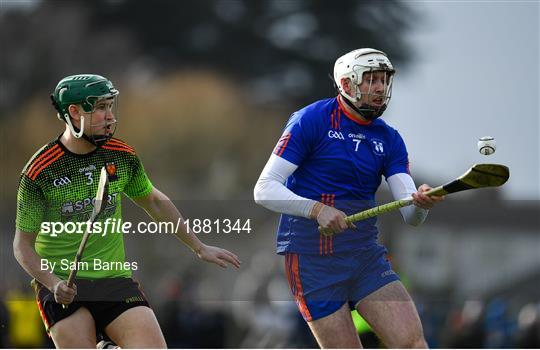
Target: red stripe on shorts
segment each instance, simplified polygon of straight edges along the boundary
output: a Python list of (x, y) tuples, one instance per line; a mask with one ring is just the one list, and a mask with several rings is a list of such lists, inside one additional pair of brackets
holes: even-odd
[(47, 333), (49, 332), (50, 328), (50, 323), (47, 318), (41, 303), (40, 300), (36, 300), (39, 310), (41, 316), (45, 326)]
[(292, 264), (292, 275), (294, 276), (295, 286), (295, 301), (302, 315), (307, 322), (312, 321), (312, 317), (307, 306), (303, 293), (303, 290), (300, 278), (299, 271), (298, 254), (291, 254)]

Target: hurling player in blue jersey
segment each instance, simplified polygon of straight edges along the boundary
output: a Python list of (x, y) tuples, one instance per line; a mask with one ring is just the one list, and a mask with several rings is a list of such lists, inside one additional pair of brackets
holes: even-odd
[[(254, 188), (255, 201), (269, 209), (282, 213), (278, 229), (277, 253), (285, 255), (285, 266), (290, 288), (299, 309), (321, 348), (356, 348), (362, 346), (349, 311), (355, 307), (389, 348), (426, 348), (421, 323), (413, 301), (386, 259), (386, 249), (377, 242), (376, 217), (348, 225), (344, 219), (348, 215), (375, 206), (375, 193), (384, 175), (395, 199), (413, 196), (414, 206), (400, 209), (404, 220), (411, 225), (420, 225), (425, 219), (429, 209), (444, 197), (429, 197), (423, 194), (431, 188), (425, 184), (417, 189), (409, 173), (408, 156), (404, 142), (399, 133), (380, 119), (390, 100), (394, 69), (385, 53), (372, 49), (358, 49), (335, 60), (334, 79), (339, 90), (338, 97), (318, 101), (292, 114), (280, 139)], [(335, 234), (328, 237), (319, 233), (318, 226), (332, 230)]]

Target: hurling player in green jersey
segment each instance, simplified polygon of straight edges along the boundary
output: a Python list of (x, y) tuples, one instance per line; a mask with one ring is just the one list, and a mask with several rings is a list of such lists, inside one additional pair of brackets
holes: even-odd
[[(138, 284), (131, 277), (131, 271), (135, 269), (134, 263), (125, 262), (123, 235), (119, 230), (90, 235), (73, 288), (68, 286), (66, 280), (72, 267), (68, 263), (74, 259), (82, 234), (69, 234), (67, 225), (87, 222), (93, 207), (92, 200), (96, 194), (100, 168), (106, 167), (109, 179), (109, 189), (104, 211), (99, 221), (121, 218), (121, 197), (126, 195), (158, 222), (182, 222), (175, 235), (201, 259), (225, 267), (230, 264), (238, 269), (240, 263), (236, 255), (224, 249), (206, 245), (185, 227), (181, 214), (167, 196), (152, 186), (134, 149), (123, 141), (112, 137), (116, 127), (116, 100), (119, 92), (107, 78), (93, 74), (80, 74), (66, 77), (60, 81), (51, 97), (59, 119), (66, 123), (65, 131), (57, 138), (37, 151), (25, 167), (20, 178), (17, 203), (16, 231), (13, 244), (15, 257), (23, 268), (34, 278), (33, 283), (39, 309), (48, 333), (58, 348), (93, 348), (96, 344), (96, 332), (104, 333), (122, 348), (165, 348), (166, 344), (155, 316)], [(64, 223), (65, 232), (56, 232), (42, 224)]]

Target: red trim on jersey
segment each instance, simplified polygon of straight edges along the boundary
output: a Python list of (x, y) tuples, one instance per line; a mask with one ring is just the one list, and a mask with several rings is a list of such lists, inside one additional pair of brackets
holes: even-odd
[[(319, 233), (320, 237), (319, 244), (319, 254), (322, 255), (323, 255), (323, 240), (326, 240), (326, 236), (321, 233)], [(325, 195), (324, 192), (321, 196), (321, 201), (323, 204), (327, 204), (325, 202)]]
[(107, 142), (116, 142), (130, 147), (132, 146), (130, 146), (125, 142), (117, 138), (114, 138), (114, 137), (108, 140), (110, 141)]
[(58, 144), (55, 144), (55, 145), (46, 151), (34, 160), (31, 165), (27, 170), (26, 175), (28, 176), (42, 163), (48, 159), (50, 159), (50, 156), (52, 156), (56, 154), (60, 151), (60, 148)]
[(109, 147), (114, 147), (124, 149), (127, 151), (134, 153), (135, 153), (135, 150), (132, 148), (128, 146), (126, 146), (119, 144), (114, 143), (110, 143), (110, 144), (103, 145)]
[(117, 139), (111, 139), (104, 145), (107, 146), (123, 146), (135, 152), (135, 149), (126, 143)]
[[(333, 240), (334, 236), (333, 235), (329, 237), (328, 236), (329, 244), (329, 254), (333, 254)], [(328, 204), (329, 206), (334, 207), (335, 203), (334, 198), (335, 200), (335, 194), (331, 194), (329, 195)]]
[(282, 136), (279, 140), (274, 150), (274, 154), (281, 156), (285, 150), (292, 134), (288, 133), (287, 134)]
[[(332, 207), (335, 207), (335, 194), (331, 194), (330, 196), (329, 194), (329, 203), (328, 205)], [(329, 246), (330, 252), (330, 254), (333, 254), (333, 240), (334, 236), (333, 235), (329, 237), (329, 241), (330, 247)]]
[(280, 151), (278, 155), (281, 156), (285, 150), (291, 137), (291, 136), (289, 133), (288, 135), (285, 139), (281, 150)]
[[(324, 255), (333, 254), (333, 240), (334, 236), (327, 236), (320, 233), (319, 246), (319, 254)], [(321, 196), (321, 202), (326, 205), (334, 207), (335, 203), (335, 194), (327, 194), (323, 193)], [(323, 242), (324, 239), (324, 244)]]
[(325, 237), (325, 246), (324, 251), (325, 249), (325, 255), (328, 255), (329, 253), (329, 243), (331, 239), (331, 237)]
[(45, 160), (47, 162), (42, 165), (41, 165), (30, 175), (30, 179), (35, 180), (40, 173), (48, 166), (61, 157), (65, 154), (64, 151), (61, 151), (54, 156), (53, 155)]
[(331, 128), (339, 130), (340, 128), (340, 126), (341, 116), (339, 107), (333, 110), (332, 109), (331, 118)]
[(101, 147), (104, 149), (113, 150), (114, 150), (126, 152), (131, 154), (135, 155), (135, 152), (129, 149), (120, 147), (121, 146), (117, 146), (111, 147), (113, 146), (107, 146), (105, 145)]
[(135, 150), (130, 146), (125, 143), (120, 141), (116, 139), (111, 139), (104, 145), (111, 146), (118, 146), (123, 147), (132, 151), (135, 152)]
[(105, 145), (105, 146), (112, 147), (116, 147), (125, 148), (135, 152), (134, 148), (130, 146), (124, 142), (113, 138), (114, 139), (110, 139)]
[(339, 109), (339, 111), (345, 114), (348, 118), (361, 125), (368, 125), (372, 123), (372, 121), (367, 121), (360, 119), (356, 116), (348, 111), (344, 105), (341, 95), (340, 94), (337, 98)]

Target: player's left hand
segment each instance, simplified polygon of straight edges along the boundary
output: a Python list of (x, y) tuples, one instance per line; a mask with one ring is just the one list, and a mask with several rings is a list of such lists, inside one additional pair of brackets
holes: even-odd
[(229, 264), (239, 269), (241, 263), (237, 255), (232, 253), (227, 250), (217, 247), (203, 244), (196, 252), (197, 256), (202, 260), (209, 262), (214, 263), (224, 268), (226, 268)]
[(428, 184), (424, 184), (419, 187), (417, 192), (412, 194), (413, 200), (413, 204), (418, 207), (425, 209), (431, 209), (436, 203), (440, 202), (445, 199), (445, 196), (428, 196), (424, 194), (426, 192), (432, 189)]

